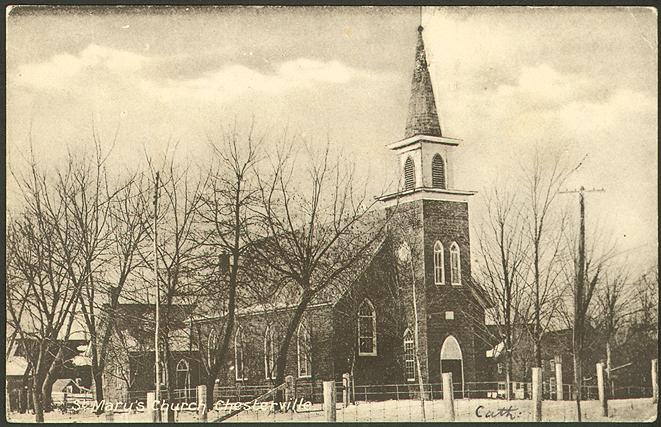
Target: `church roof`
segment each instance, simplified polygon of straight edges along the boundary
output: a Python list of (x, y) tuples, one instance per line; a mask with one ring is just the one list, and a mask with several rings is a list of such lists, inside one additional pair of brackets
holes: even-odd
[(414, 69), (412, 80), (411, 95), (405, 133), (405, 139), (417, 135), (423, 135), (441, 137), (441, 130), (429, 71), (426, 56), (422, 34), (423, 27), (419, 26)]

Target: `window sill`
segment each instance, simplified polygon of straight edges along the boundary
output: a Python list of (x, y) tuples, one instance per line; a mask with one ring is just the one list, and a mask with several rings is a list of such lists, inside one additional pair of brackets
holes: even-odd
[(407, 378), (407, 382), (408, 382), (412, 383), (416, 381), (417, 380), (413, 379)]
[(378, 355), (376, 352), (370, 353), (361, 353), (359, 352), (358, 356), (363, 356), (374, 357)]
[(301, 379), (307, 379), (311, 378), (311, 375), (299, 375), (298, 378)]

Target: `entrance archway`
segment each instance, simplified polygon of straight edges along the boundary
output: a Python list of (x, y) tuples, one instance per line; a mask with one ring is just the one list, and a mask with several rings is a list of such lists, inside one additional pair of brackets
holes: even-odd
[(461, 349), (456, 338), (451, 335), (444, 340), (441, 348), (440, 357), (440, 369), (441, 373), (452, 372), (452, 378), (455, 393), (460, 392), (463, 399), (464, 393), (464, 380), (463, 357)]

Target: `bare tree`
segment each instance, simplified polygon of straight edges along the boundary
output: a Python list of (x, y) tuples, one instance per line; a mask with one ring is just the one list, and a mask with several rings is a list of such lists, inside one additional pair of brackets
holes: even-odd
[[(203, 238), (209, 257), (208, 269), (216, 279), (210, 278), (207, 289), (214, 302), (211, 311), (222, 312), (223, 323), (220, 335), (210, 339), (209, 335), (217, 332), (213, 330), (204, 335), (199, 329), (197, 338), (200, 356), (206, 371), (207, 401), (212, 402), (215, 382), (225, 362), (234, 326), (240, 284), (245, 274), (240, 273), (244, 256), (250, 245), (250, 239), (247, 235), (256, 220), (255, 209), (258, 195), (256, 182), (255, 165), (259, 160), (258, 153), (261, 137), (255, 137), (252, 125), (245, 136), (240, 135), (235, 126), (231, 130), (225, 131), (220, 142), (209, 141), (214, 156), (207, 187), (202, 196), (199, 212), (201, 222), (205, 227)], [(218, 261), (220, 253), (220, 265), (215, 265)]]
[[(365, 190), (359, 191), (353, 176), (353, 169), (340, 159), (332, 161), (327, 147), (321, 156), (314, 156), (309, 149), (305, 158), (301, 159), (286, 150), (280, 150), (273, 159), (269, 177), (259, 179), (260, 201), (260, 220), (259, 239), (252, 242), (251, 253), (265, 266), (295, 290), (297, 303), (278, 349), (276, 365), (276, 384), (284, 382), (287, 356), (290, 344), (306, 309), (315, 298), (350, 280), (352, 269), (360, 263), (378, 238), (385, 223), (367, 215), (377, 199), (368, 200)], [(295, 174), (302, 171), (306, 172), (299, 176)], [(301, 184), (295, 187), (294, 180)]]
[[(109, 151), (103, 154), (98, 136), (94, 134), (95, 150), (93, 158), (89, 159), (85, 156), (79, 159), (70, 156), (68, 161), (71, 184), (67, 186), (60, 185), (60, 198), (65, 201), (66, 209), (72, 219), (71, 226), (79, 250), (77, 254), (65, 249), (65, 262), (71, 282), (82, 282), (79, 305), (90, 338), (91, 370), (97, 403), (103, 402), (103, 374), (112, 327), (113, 316), (118, 303), (119, 295), (135, 265), (137, 247), (144, 238), (144, 196), (139, 188), (135, 188), (136, 177), (131, 176), (119, 185), (112, 183), (106, 170)], [(103, 408), (100, 404), (97, 411), (101, 412)]]
[[(148, 212), (148, 197), (145, 192), (144, 175), (134, 175), (128, 177), (120, 186), (118, 191), (109, 202), (110, 207), (108, 221), (110, 245), (106, 249), (109, 265), (104, 271), (97, 295), (91, 292), (87, 294), (89, 308), (86, 315), (86, 321), (90, 332), (92, 369), (97, 403), (104, 401), (103, 384), (103, 375), (112, 350), (116, 317), (120, 303), (120, 296), (136, 292), (130, 285), (131, 278), (137, 278), (134, 272), (145, 264), (139, 254), (146, 244)], [(99, 405), (99, 413), (103, 408)]]
[[(178, 166), (173, 157), (164, 159), (161, 172), (162, 184), (159, 189), (157, 254), (158, 258), (158, 284), (160, 291), (160, 304), (163, 309), (159, 333), (162, 352), (164, 373), (170, 398), (174, 397), (177, 387), (182, 388), (174, 374), (175, 361), (173, 353), (183, 341), (192, 339), (187, 328), (182, 324), (182, 317), (191, 317), (196, 304), (204, 293), (205, 283), (200, 279), (204, 266), (205, 257), (203, 250), (204, 241), (201, 237), (199, 211), (207, 178), (202, 174), (194, 176), (190, 165)], [(149, 267), (148, 272), (153, 270), (153, 251), (146, 249), (141, 253), (144, 264)], [(153, 223), (144, 232), (153, 240)], [(174, 411), (168, 410), (168, 422), (174, 422)], [(155, 166), (150, 161), (150, 167), (155, 173)], [(146, 284), (152, 280), (145, 279)]]
[(587, 333), (596, 316), (594, 312), (596, 306), (595, 297), (598, 287), (603, 280), (602, 276), (614, 254), (613, 247), (605, 244), (603, 238), (591, 240), (590, 247), (586, 247), (586, 239), (584, 205), (583, 193), (580, 193), (580, 215), (578, 235), (570, 229), (565, 230), (565, 238), (570, 260), (563, 269), (566, 286), (571, 289), (572, 303), (568, 305), (572, 310), (564, 310), (566, 323), (572, 328), (573, 363), (574, 373), (574, 390), (577, 409), (577, 419), (580, 423), (582, 419), (581, 407), (583, 378), (583, 366)]
[(606, 337), (606, 365), (607, 383), (609, 384), (611, 395), (614, 391), (613, 381), (611, 375), (611, 370), (613, 367), (612, 356), (612, 352), (616, 342), (618, 332), (629, 317), (634, 314), (634, 289), (630, 286), (626, 270), (617, 269), (609, 274), (607, 271), (604, 275), (602, 285), (598, 291), (596, 297), (596, 302), (598, 309), (598, 313), (597, 318)]
[(25, 206), (8, 226), (7, 235), (8, 262), (7, 267), (7, 310), (9, 314), (8, 324), (16, 331), (32, 372), (32, 383), (36, 421), (44, 422), (44, 410), (50, 405), (50, 389), (55, 371), (54, 366), (63, 358), (63, 349), (60, 343), (68, 341), (74, 320), (85, 273), (69, 271), (72, 267), (68, 260), (80, 256), (81, 249), (74, 235), (73, 220), (61, 195), (69, 193), (73, 179), (71, 165), (59, 173), (56, 182), (47, 179), (45, 173), (38, 169), (33, 157), (28, 176), (24, 178), (15, 176)]
[(532, 318), (532, 307), (526, 289), (525, 277), (529, 262), (527, 255), (529, 242), (525, 237), (524, 222), (520, 200), (517, 199), (516, 193), (496, 189), (486, 196), (486, 207), (487, 217), (483, 224), (478, 243), (480, 263), (477, 279), (483, 286), (490, 300), (488, 306), (482, 307), (493, 315), (495, 325), (491, 328), (485, 325), (484, 319), (475, 319), (475, 324), (479, 326), (478, 335), (484, 338), (491, 346), (494, 342), (502, 342), (505, 359), (506, 392), (508, 401), (511, 397), (512, 356), (516, 349), (521, 337), (521, 330), (527, 328)]
[(634, 282), (634, 287), (638, 301), (637, 307), (635, 311), (635, 321), (647, 327), (652, 339), (658, 342), (658, 309), (659, 305), (658, 298), (659, 281), (658, 276), (658, 263), (640, 276), (638, 280)]
[(535, 358), (535, 366), (540, 367), (542, 363), (541, 348), (542, 337), (556, 314), (559, 307), (560, 296), (558, 292), (560, 273), (559, 261), (562, 256), (562, 237), (567, 217), (556, 209), (556, 199), (562, 186), (571, 173), (579, 167), (581, 163), (572, 169), (565, 166), (559, 154), (548, 154), (537, 150), (530, 163), (523, 166), (523, 178), (525, 185), (525, 197), (527, 232), (530, 244), (532, 271), (528, 278), (532, 292), (534, 316), (531, 334), (533, 339)]

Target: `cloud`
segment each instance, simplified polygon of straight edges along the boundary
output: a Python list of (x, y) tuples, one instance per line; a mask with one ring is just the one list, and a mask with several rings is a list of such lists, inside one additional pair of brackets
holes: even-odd
[(119, 81), (123, 87), (131, 85), (162, 102), (180, 101), (184, 98), (195, 100), (207, 100), (217, 102), (227, 101), (250, 91), (268, 94), (278, 94), (298, 88), (308, 88), (314, 85), (342, 85), (365, 80), (382, 80), (388, 77), (385, 73), (370, 72), (352, 67), (335, 60), (323, 61), (306, 58), (299, 58), (274, 64), (271, 70), (265, 71), (236, 63), (226, 63), (210, 71), (200, 72), (190, 78), (162, 77), (158, 69), (168, 70), (170, 60), (180, 65), (182, 58), (150, 57), (124, 50), (120, 50), (95, 44), (91, 44), (75, 55), (67, 53), (55, 55), (45, 62), (18, 65), (12, 80), (22, 87), (43, 91), (54, 90), (64, 90), (75, 93), (84, 93), (95, 87), (101, 87), (112, 92)]
[(205, 100), (216, 100), (220, 101), (233, 99), (247, 92), (259, 92), (267, 94), (278, 94), (291, 90), (309, 88), (314, 85), (342, 85), (351, 83), (361, 80), (380, 80), (388, 77), (382, 73), (371, 73), (351, 67), (335, 60), (323, 61), (305, 58), (299, 58), (276, 64), (272, 72), (264, 72), (237, 64), (227, 64), (221, 68), (191, 79), (180, 79), (152, 80), (144, 82), (145, 87), (156, 92), (165, 101), (172, 101), (184, 97)]
[(579, 74), (561, 73), (546, 63), (535, 66), (524, 66), (521, 71), (516, 85), (505, 84), (498, 86), (495, 96), (505, 98), (516, 98), (517, 104), (526, 109), (553, 108), (587, 98), (593, 99), (598, 98), (601, 93), (605, 92), (605, 88), (601, 87), (598, 82), (583, 75)]
[(15, 82), (22, 86), (38, 89), (58, 89), (75, 85), (75, 79), (84, 73), (92, 73), (102, 71), (107, 71), (113, 73), (134, 73), (140, 70), (149, 59), (141, 55), (126, 51), (115, 49), (94, 44), (90, 44), (76, 55), (72, 55), (67, 53), (54, 55), (51, 59), (45, 62), (19, 65), (15, 76)]

